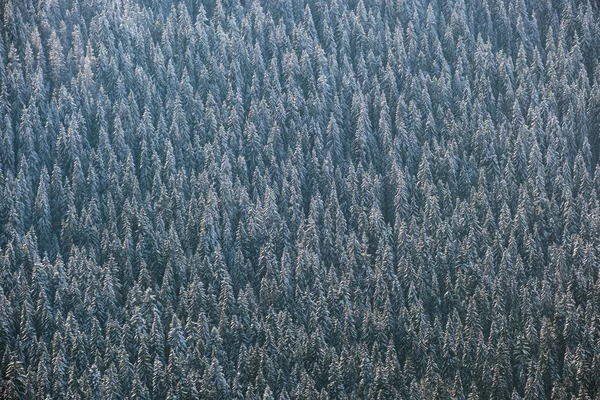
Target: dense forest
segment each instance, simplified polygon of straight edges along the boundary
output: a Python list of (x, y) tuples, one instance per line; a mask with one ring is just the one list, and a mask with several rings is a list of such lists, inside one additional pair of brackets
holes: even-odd
[(600, 9), (597, 1), (535, 0), (0, 0), (0, 399), (600, 399), (600, 137)]

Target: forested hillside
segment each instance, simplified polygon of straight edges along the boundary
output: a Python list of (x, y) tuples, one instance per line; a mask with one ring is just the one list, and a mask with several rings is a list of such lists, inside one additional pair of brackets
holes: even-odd
[(0, 0), (0, 399), (600, 399), (600, 170), (600, 9), (597, 1), (541, 0)]

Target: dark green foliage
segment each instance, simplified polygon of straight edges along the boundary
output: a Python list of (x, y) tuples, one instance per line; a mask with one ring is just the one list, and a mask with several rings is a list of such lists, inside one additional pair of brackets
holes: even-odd
[(600, 169), (600, 10), (594, 1), (473, 0), (445, 1), (255, 1), (142, 0), (69, 1), (0, 0), (0, 398), (15, 399), (394, 399), (398, 398), (517, 399), (600, 398)]

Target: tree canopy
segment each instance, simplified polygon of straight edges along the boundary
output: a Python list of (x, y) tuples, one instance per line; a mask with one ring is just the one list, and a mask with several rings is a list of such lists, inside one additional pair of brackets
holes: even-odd
[(600, 399), (600, 57), (600, 11), (597, 1), (471, 0), (310, 0), (5, 0), (0, 2), (0, 398), (15, 399), (535, 399)]

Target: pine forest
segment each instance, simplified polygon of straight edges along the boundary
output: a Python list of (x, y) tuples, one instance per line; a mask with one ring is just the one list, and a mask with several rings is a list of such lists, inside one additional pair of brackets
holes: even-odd
[(591, 0), (0, 0), (0, 399), (164, 400), (513, 399), (600, 400), (600, 2)]

